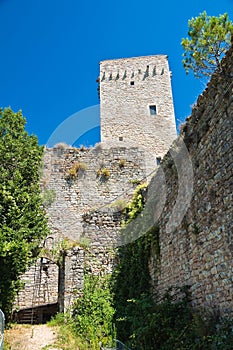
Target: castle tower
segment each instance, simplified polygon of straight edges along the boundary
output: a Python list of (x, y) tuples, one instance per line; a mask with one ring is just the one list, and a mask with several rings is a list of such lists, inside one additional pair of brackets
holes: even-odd
[(136, 146), (142, 146), (153, 152), (158, 158), (163, 156), (168, 150), (172, 142), (176, 137), (176, 131), (171, 84), (167, 56), (165, 55), (157, 55), (155, 56), (150, 56), (101, 61), (100, 64), (100, 75), (99, 79), (100, 99), (101, 131), (101, 141), (121, 141), (132, 144)]

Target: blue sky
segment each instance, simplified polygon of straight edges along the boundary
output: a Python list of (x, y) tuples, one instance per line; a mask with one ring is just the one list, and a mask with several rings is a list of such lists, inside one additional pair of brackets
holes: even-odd
[[(192, 1), (120, 0), (115, 1), (107, 0), (0, 0), (0, 41), (1, 45), (0, 66), (0, 107), (11, 106), (14, 111), (21, 109), (27, 120), (27, 130), (37, 135), (40, 144), (46, 144), (55, 129), (70, 116), (84, 109), (99, 103), (97, 93), (97, 85), (96, 80), (99, 73), (99, 61), (108, 59), (159, 54), (167, 54), (169, 58), (169, 63), (172, 74), (172, 84), (176, 118), (179, 122), (185, 119), (190, 113), (191, 107), (204, 87), (200, 80), (195, 79), (192, 75), (186, 75), (181, 63), (182, 57), (181, 38), (187, 36), (187, 20), (206, 10), (208, 15), (217, 15), (227, 12), (233, 21), (233, 0), (196, 0)], [(85, 123), (85, 113), (81, 113), (77, 127), (82, 129), (82, 123)], [(97, 138), (97, 133), (91, 133), (87, 138), (92, 139)]]

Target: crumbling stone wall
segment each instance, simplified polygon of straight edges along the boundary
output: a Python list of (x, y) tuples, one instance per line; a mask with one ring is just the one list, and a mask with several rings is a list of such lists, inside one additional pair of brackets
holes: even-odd
[[(83, 221), (82, 216), (91, 210), (95, 210), (104, 207), (111, 207), (117, 204), (118, 198), (122, 201), (128, 201), (134, 190), (135, 186), (135, 182), (142, 180), (146, 181), (157, 166), (155, 156), (142, 148), (123, 146), (120, 142), (120, 145), (102, 144), (98, 145), (94, 148), (88, 149), (62, 148), (62, 145), (52, 149), (46, 149), (44, 158), (45, 166), (42, 181), (42, 185), (45, 191), (54, 191), (56, 195), (55, 201), (51, 205), (47, 207), (47, 211), (52, 233), (58, 236), (60, 235), (74, 241), (78, 241), (82, 235), (83, 229)], [(76, 166), (80, 166), (75, 176), (71, 176), (71, 171)]]
[(57, 264), (50, 260), (45, 258), (39, 258), (33, 265), (23, 276), (21, 280), (25, 285), (24, 289), (21, 290), (17, 296), (15, 307), (16, 309), (33, 308), (45, 304), (52, 304), (57, 303), (58, 297), (58, 278), (59, 272)]
[[(17, 309), (33, 307), (41, 304), (54, 303), (58, 302), (60, 311), (69, 309), (74, 299), (83, 288), (84, 265), (93, 273), (102, 273), (111, 271), (113, 264), (112, 250), (116, 245), (117, 232), (119, 231), (120, 223), (118, 210), (131, 198), (137, 183), (141, 180), (145, 181), (151, 177), (154, 170), (157, 166), (155, 156), (149, 153), (144, 148), (125, 146), (121, 142), (118, 146), (108, 143), (98, 145), (94, 148), (89, 149), (83, 148), (79, 149), (68, 147), (62, 144), (52, 149), (46, 149), (44, 157), (44, 168), (41, 181), (43, 191), (47, 198), (46, 203), (51, 234), (45, 242), (48, 251), (42, 252), (43, 259), (38, 260), (36, 267), (32, 267), (22, 278), (26, 287), (19, 293), (16, 304)], [(37, 293), (35, 295), (35, 279), (38, 274)], [(51, 201), (48, 200), (51, 194)], [(64, 242), (64, 249), (61, 247)], [(51, 260), (46, 259), (52, 256)]]

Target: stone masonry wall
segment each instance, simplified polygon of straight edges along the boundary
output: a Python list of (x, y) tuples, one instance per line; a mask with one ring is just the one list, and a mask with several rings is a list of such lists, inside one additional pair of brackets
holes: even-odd
[(39, 258), (36, 262), (24, 275), (21, 280), (25, 285), (24, 289), (20, 291), (17, 297), (15, 304), (15, 309), (21, 309), (34, 307), (45, 304), (50, 304), (57, 303), (58, 299), (58, 283), (59, 273), (58, 266), (53, 262), (45, 258)]
[[(162, 157), (167, 151), (172, 142), (176, 137), (176, 130), (171, 85), (170, 79), (171, 75), (169, 70), (167, 56), (163, 55), (151, 56), (130, 58), (102, 61), (100, 64), (100, 75), (99, 79), (100, 89), (101, 134), (101, 141), (105, 142), (110, 140), (115, 142), (119, 140), (127, 141), (133, 145), (146, 147), (146, 149), (152, 152), (158, 157)], [(151, 115), (149, 106), (156, 106), (155, 114)]]
[[(146, 181), (157, 166), (155, 156), (146, 152), (143, 148), (122, 146), (126, 143), (119, 143), (118, 147), (113, 146), (109, 143), (104, 145), (100, 144), (94, 148), (88, 149), (83, 148), (79, 149), (66, 147), (62, 144), (52, 149), (46, 149), (44, 157), (44, 168), (41, 182), (43, 191), (47, 199), (47, 211), (51, 233), (46, 241), (51, 253), (42, 253), (44, 258), (38, 260), (36, 267), (32, 267), (22, 278), (26, 287), (20, 292), (15, 306), (20, 309), (50, 303), (59, 303), (60, 310), (67, 310), (72, 304), (74, 298), (83, 287), (84, 264), (86, 264), (93, 273), (111, 271), (113, 262), (111, 251), (116, 244), (116, 237), (120, 223), (119, 216), (116, 212), (118, 208), (128, 201), (134, 191), (137, 182), (141, 180)], [(57, 254), (61, 251), (61, 242), (65, 239), (67, 247), (67, 253), (60, 257), (60, 263), (56, 262), (58, 258)], [(37, 291), (35, 295), (35, 278), (37, 278)], [(55, 274), (50, 273), (52, 266)], [(53, 200), (49, 201), (50, 195)]]
[[(160, 252), (161, 250), (159, 273), (152, 269), (152, 279), (156, 282), (154, 286), (161, 295), (170, 286), (190, 285), (192, 294), (193, 306), (201, 306), (219, 308), (221, 312), (226, 313), (233, 310), (233, 211), (232, 201), (233, 197), (233, 85), (232, 81), (233, 67), (233, 49), (231, 49), (222, 64), (222, 71), (214, 74), (207, 88), (199, 98), (182, 131), (181, 136), (187, 148), (192, 164), (193, 171), (193, 192), (191, 202), (181, 223), (179, 225), (179, 208), (174, 219), (174, 226), (178, 225), (174, 230), (167, 230), (167, 223), (176, 204), (179, 186), (185, 186), (180, 182), (180, 171), (185, 172), (185, 161), (183, 170), (176, 167), (171, 156), (171, 151), (164, 159), (162, 166), (166, 179), (167, 200), (159, 220), (160, 232)], [(185, 201), (185, 194), (192, 186), (189, 182), (182, 200)]]
[[(233, 87), (232, 79), (233, 65), (233, 47), (228, 53), (222, 64), (222, 71), (214, 74), (207, 88), (199, 98), (191, 115), (183, 126), (180, 138), (174, 142), (153, 179), (154, 187), (155, 208), (154, 215), (159, 212), (161, 217), (153, 220), (160, 226), (160, 262), (157, 266), (155, 257), (151, 256), (151, 275), (154, 287), (161, 296), (170, 286), (179, 286), (190, 285), (193, 306), (200, 306), (218, 308), (223, 314), (233, 311), (233, 209), (232, 205), (233, 191)], [(121, 141), (115, 141), (90, 149), (73, 149), (60, 146), (45, 151), (45, 166), (42, 183), (45, 192), (53, 190), (56, 194), (56, 199), (47, 209), (51, 230), (51, 236), (57, 239), (66, 237), (75, 246), (68, 250), (59, 272), (52, 262), (43, 260), (49, 267), (44, 269), (42, 281), (46, 279), (46, 274), (54, 269), (54, 274), (49, 282), (54, 286), (50, 293), (56, 301), (55, 293), (59, 290), (58, 298), (61, 308), (67, 309), (71, 304), (76, 292), (82, 290), (84, 266), (87, 262), (91, 272), (96, 273), (111, 271), (113, 264), (112, 248), (117, 244), (117, 237), (120, 227), (120, 209), (124, 203), (130, 199), (135, 188), (137, 180), (150, 180), (152, 171), (156, 168), (155, 156), (141, 148), (130, 146)], [(27, 295), (20, 305), (26, 307), (31, 307), (34, 289), (31, 277), (26, 284)], [(76, 176), (70, 176), (75, 164), (81, 165)], [(190, 165), (194, 175), (187, 182)], [(109, 170), (109, 176), (103, 176), (103, 169)], [(190, 203), (185, 204), (191, 191)], [(177, 152), (183, 147), (187, 153)], [(36, 274), (32, 267), (31, 276)], [(173, 225), (168, 226), (171, 220)]]
[[(53, 234), (62, 236), (74, 241), (78, 241), (82, 234), (83, 229), (82, 216), (91, 210), (107, 206), (112, 206), (119, 198), (127, 201), (133, 193), (135, 186), (134, 181), (145, 179), (146, 180), (157, 166), (155, 158), (151, 153), (149, 158), (147, 153), (144, 149), (136, 147), (119, 147), (105, 146), (101, 144), (92, 149), (56, 148), (46, 150), (44, 159), (45, 165), (42, 182), (45, 191), (54, 191), (56, 194), (56, 199), (47, 209), (50, 224)], [(77, 171), (77, 176), (70, 176), (70, 171), (76, 166), (80, 167)]]

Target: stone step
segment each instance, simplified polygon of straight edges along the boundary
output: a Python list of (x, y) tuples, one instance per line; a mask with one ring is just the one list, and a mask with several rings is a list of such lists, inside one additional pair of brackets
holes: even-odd
[(17, 312), (15, 312), (13, 318), (17, 323), (36, 324), (41, 324), (45, 323), (51, 319), (51, 317), (55, 315), (58, 311), (58, 304), (56, 303), (54, 304), (48, 304), (44, 305), (36, 306), (33, 308), (22, 309)]

